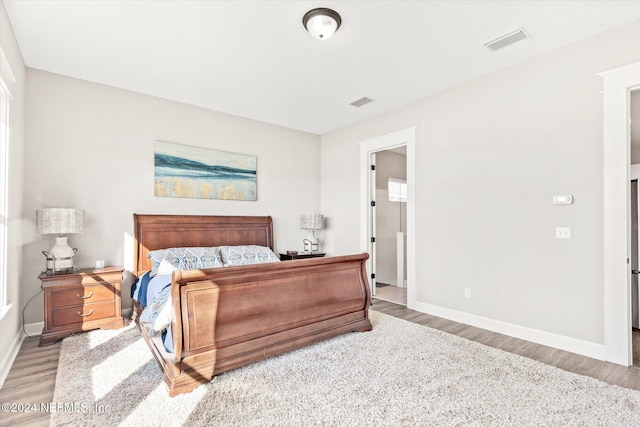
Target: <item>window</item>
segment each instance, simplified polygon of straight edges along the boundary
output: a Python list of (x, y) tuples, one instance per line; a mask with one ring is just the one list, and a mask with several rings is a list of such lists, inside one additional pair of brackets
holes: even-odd
[(407, 202), (407, 185), (406, 181), (392, 178), (388, 178), (388, 196), (390, 202)]
[(7, 303), (6, 297), (7, 275), (7, 249), (8, 227), (8, 168), (9, 146), (9, 123), (11, 100), (11, 96), (3, 80), (0, 77), (0, 310), (2, 312)]

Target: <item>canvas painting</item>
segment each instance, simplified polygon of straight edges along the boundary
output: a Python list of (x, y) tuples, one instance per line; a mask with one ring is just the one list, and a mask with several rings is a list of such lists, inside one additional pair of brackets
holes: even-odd
[(156, 141), (154, 145), (154, 194), (158, 197), (168, 197), (256, 201), (257, 180), (256, 165), (258, 159), (254, 156), (165, 142)]

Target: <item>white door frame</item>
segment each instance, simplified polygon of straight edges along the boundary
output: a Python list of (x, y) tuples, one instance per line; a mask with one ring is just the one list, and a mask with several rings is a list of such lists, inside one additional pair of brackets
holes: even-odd
[(604, 328), (605, 360), (626, 366), (632, 366), (631, 296), (630, 247), (630, 214), (629, 210), (630, 190), (630, 90), (640, 87), (640, 62), (632, 64), (599, 74), (603, 78), (604, 128), (604, 182), (604, 304)]
[[(379, 151), (391, 149), (406, 145), (407, 153), (407, 278), (407, 307), (411, 309), (415, 308), (417, 296), (416, 288), (414, 284), (415, 274), (415, 156), (415, 137), (417, 125), (415, 126), (359, 142), (360, 148), (360, 170), (361, 174), (360, 187), (360, 231), (361, 251), (368, 252), (371, 238), (371, 219), (370, 190), (371, 186), (370, 161), (371, 154)], [(371, 258), (367, 262), (367, 270), (371, 272)]]
[[(637, 180), (640, 184), (640, 164), (631, 164), (630, 167), (630, 181)], [(639, 184), (637, 195), (637, 205), (640, 209), (640, 186)], [(640, 245), (640, 228), (637, 234), (637, 240)], [(640, 306), (640, 295), (638, 295), (638, 300), (637, 302), (639, 308)], [(632, 357), (633, 355), (633, 338), (632, 340)], [(630, 218), (630, 221), (633, 221), (633, 218)], [(640, 215), (636, 220), (640, 219)], [(631, 296), (633, 296), (633, 292), (631, 292)], [(640, 115), (640, 112), (635, 113)], [(633, 323), (632, 321), (632, 326), (634, 326)], [(630, 225), (632, 230), (632, 225)], [(633, 280), (631, 282), (633, 285)], [(633, 302), (632, 303), (633, 306)]]

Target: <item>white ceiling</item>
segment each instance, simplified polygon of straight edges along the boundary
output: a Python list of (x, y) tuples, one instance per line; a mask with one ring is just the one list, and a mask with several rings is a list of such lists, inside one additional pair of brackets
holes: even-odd
[[(73, 77), (191, 104), (317, 134), (323, 134), (602, 32), (640, 19), (640, 1), (252, 1), (39, 1), (3, 0), (27, 66)], [(308, 35), (301, 24), (303, 14), (314, 7), (330, 7), (342, 15), (343, 25), (332, 38), (321, 42)], [(484, 43), (522, 26), (533, 36), (497, 52), (486, 50)], [(356, 109), (348, 103), (365, 96), (374, 99), (373, 103)]]

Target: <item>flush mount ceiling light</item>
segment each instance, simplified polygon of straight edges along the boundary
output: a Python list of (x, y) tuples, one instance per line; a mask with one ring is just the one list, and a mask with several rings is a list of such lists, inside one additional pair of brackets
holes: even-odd
[(310, 35), (317, 39), (324, 40), (328, 39), (337, 31), (341, 24), (341, 18), (339, 14), (332, 9), (324, 8), (317, 8), (309, 11), (304, 15), (302, 21), (303, 25)]

